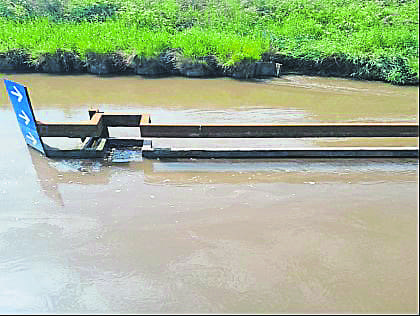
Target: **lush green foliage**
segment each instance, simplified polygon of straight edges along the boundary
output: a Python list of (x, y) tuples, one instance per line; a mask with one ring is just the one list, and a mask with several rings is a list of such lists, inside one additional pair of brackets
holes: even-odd
[(26, 50), (34, 54), (54, 51), (61, 49), (76, 51), (82, 55), (90, 51), (99, 52), (114, 52), (119, 51), (147, 56), (156, 55), (169, 48), (180, 49), (185, 56), (193, 58), (208, 55), (215, 55), (222, 63), (231, 64), (243, 59), (259, 59), (262, 53), (272, 51), (296, 58), (319, 60), (332, 56), (357, 61), (363, 60), (383, 68), (385, 80), (401, 84), (410, 76), (418, 76), (418, 1), (410, 0), (191, 0), (0, 0), (0, 52), (16, 49)]

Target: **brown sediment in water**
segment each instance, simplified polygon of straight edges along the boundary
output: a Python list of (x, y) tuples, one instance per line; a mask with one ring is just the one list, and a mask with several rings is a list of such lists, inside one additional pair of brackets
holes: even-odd
[[(63, 313), (255, 313), (417, 313), (418, 307), (418, 160), (354, 159), (334, 160), (223, 160), (143, 161), (117, 165), (88, 160), (51, 160), (28, 148), (24, 141), (4, 87), (0, 102), (0, 174), (0, 311), (12, 313), (38, 312)], [(384, 83), (301, 76), (286, 76), (269, 80), (240, 81), (227, 78), (198, 80), (175, 77), (148, 80), (138, 76), (100, 77), (92, 75), (58, 76), (38, 73), (6, 75), (10, 79), (28, 86), (37, 119), (48, 121), (80, 121), (88, 118), (88, 107), (96, 106), (105, 111), (151, 113), (154, 122), (201, 122), (205, 123), (244, 122), (283, 122), (418, 121), (418, 88), (392, 86)], [(319, 146), (342, 146), (341, 140), (267, 140), (252, 146)], [(345, 139), (346, 145), (417, 145), (417, 138), (403, 143), (393, 139)], [(208, 139), (205, 146), (250, 146), (248, 140), (228, 139), (221, 145), (220, 140)], [(162, 140), (156, 145), (185, 147), (197, 145), (194, 139)], [(111, 136), (138, 136), (138, 129), (111, 130)]]
[[(215, 56), (204, 56), (193, 59), (183, 56), (181, 52), (172, 49), (166, 51), (155, 57), (147, 57), (136, 55), (127, 55), (119, 52), (111, 53), (88, 53), (83, 57), (74, 52), (58, 50), (54, 53), (44, 53), (35, 58), (23, 50), (14, 50), (4, 53), (0, 53), (0, 72), (10, 73), (17, 72), (26, 72), (31, 73), (36, 72), (57, 74), (62, 73), (89, 73), (99, 75), (131, 74), (149, 77), (176, 76), (203, 78), (216, 77), (230, 77), (238, 79), (248, 79), (266, 77), (276, 77), (287, 74), (297, 74), (349, 78), (363, 80), (388, 81), (386, 65), (381, 67), (367, 60), (354, 60), (341, 56), (332, 56), (316, 60), (303, 57), (294, 57), (277, 53), (264, 53), (259, 61), (249, 60), (243, 60), (231, 65), (222, 64)], [(413, 75), (403, 83), (390, 81), (395, 84), (410, 85), (418, 85), (418, 78)]]

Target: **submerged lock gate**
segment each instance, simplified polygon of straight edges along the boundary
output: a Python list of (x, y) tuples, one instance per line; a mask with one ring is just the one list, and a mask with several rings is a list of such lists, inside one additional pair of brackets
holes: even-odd
[[(150, 114), (105, 113), (95, 109), (89, 110), (89, 120), (78, 122), (43, 122), (35, 119), (27, 88), (14, 82), (5, 79), (5, 84), (15, 111), (17, 119), (26, 142), (29, 146), (52, 158), (106, 158), (113, 154), (115, 149), (137, 150), (144, 158), (361, 158), (376, 157), (419, 158), (419, 152), (418, 147), (365, 147), (267, 148), (153, 148), (152, 143), (152, 138), (303, 138), (326, 137), (342, 138), (353, 137), (419, 137), (419, 123), (311, 123), (277, 124), (159, 124), (152, 123)], [(83, 141), (79, 148), (66, 150), (50, 147), (42, 141), (42, 137), (62, 137), (79, 138)], [(140, 138), (115, 138), (109, 136), (109, 127), (136, 127), (140, 129)]]

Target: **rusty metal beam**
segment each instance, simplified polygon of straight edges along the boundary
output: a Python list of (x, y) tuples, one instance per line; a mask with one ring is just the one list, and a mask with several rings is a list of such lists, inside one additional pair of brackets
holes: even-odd
[(140, 125), (140, 121), (142, 117), (142, 114), (136, 114), (121, 112), (113, 112), (105, 113), (96, 108), (88, 109), (90, 119), (97, 113), (102, 115), (104, 123), (107, 127), (137, 127)]
[(68, 137), (73, 138), (96, 137), (100, 137), (102, 133), (104, 127), (102, 118), (102, 114), (94, 114), (90, 121), (74, 122), (54, 122), (44, 123), (46, 122), (37, 121), (37, 125), (39, 133), (41, 137)]
[(142, 137), (179, 138), (292, 138), (315, 137), (418, 137), (419, 133), (419, 126), (415, 123), (314, 123), (292, 124), (233, 124), (229, 125), (217, 124), (158, 124), (148, 123), (141, 121), (140, 128)]
[(141, 114), (136, 114), (116, 113), (103, 113), (104, 123), (106, 126), (111, 127), (139, 127), (140, 123), (140, 120), (142, 116)]
[(143, 148), (142, 155), (146, 158), (154, 159), (158, 158), (163, 159), (193, 158), (210, 159), (225, 158), (223, 159), (251, 158), (255, 159), (262, 158), (380, 158), (419, 158), (419, 151), (417, 147), (347, 147), (343, 148), (335, 147), (313, 148), (276, 148), (272, 149), (250, 148), (243, 148), (239, 149), (225, 148), (221, 149), (209, 148), (192, 149), (188, 148), (153, 148), (150, 146)]
[(160, 138), (293, 138), (316, 137), (419, 137), (419, 123), (305, 123), (283, 124), (157, 124), (151, 123), (150, 114), (107, 113), (99, 112), (99, 110), (89, 110), (90, 121), (74, 123), (46, 123), (37, 121), (40, 136), (49, 137), (103, 137), (107, 136), (108, 127), (140, 127), (141, 137)]
[(112, 113), (102, 113), (97, 110), (89, 110), (89, 116), (92, 118), (88, 121), (76, 122), (45, 122), (37, 121), (40, 137), (67, 137), (74, 138), (97, 137), (107, 137), (108, 133), (107, 132), (108, 127), (139, 127), (142, 114)]

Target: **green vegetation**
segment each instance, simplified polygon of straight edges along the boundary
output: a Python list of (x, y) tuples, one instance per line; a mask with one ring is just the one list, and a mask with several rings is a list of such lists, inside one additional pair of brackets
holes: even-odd
[(20, 50), (31, 54), (33, 58), (45, 53), (53, 53), (59, 50), (75, 52), (82, 57), (90, 52), (103, 53), (119, 52), (147, 57), (156, 56), (168, 49), (177, 49), (186, 57), (196, 58), (211, 55), (215, 55), (221, 64), (230, 65), (242, 60), (258, 60), (266, 53), (275, 54), (282, 63), (289, 62), (296, 65), (310, 61), (315, 64), (333, 60), (343, 63), (357, 65), (357, 71), (352, 77), (380, 79), (397, 84), (418, 83), (419, 66), (418, 15), (418, 1), (410, 0), (143, 0), (0, 0), (0, 52)]

